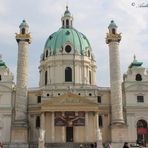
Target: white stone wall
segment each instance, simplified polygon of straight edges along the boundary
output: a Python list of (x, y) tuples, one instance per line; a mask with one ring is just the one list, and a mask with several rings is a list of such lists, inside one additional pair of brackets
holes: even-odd
[(0, 82), (0, 141), (4, 143), (6, 143), (10, 142), (11, 126), (12, 120), (11, 122), (12, 116), (12, 111), (13, 91), (14, 88), (13, 77), (12, 73), (10, 72), (8, 68), (3, 68), (1, 69), (0, 67), (0, 74), (2, 78), (2, 80)]
[[(89, 86), (89, 71), (91, 71), (91, 85), (96, 85), (96, 66), (95, 62), (90, 59), (89, 57), (85, 57), (84, 55), (83, 59), (80, 55), (75, 55), (75, 57), (73, 60), (73, 55), (55, 55), (57, 56), (52, 56), (45, 59), (45, 61), (42, 61), (40, 67), (39, 66), (40, 72), (40, 83), (39, 83), (41, 87), (45, 85), (45, 71), (48, 71), (48, 84), (66, 84), (70, 83), (81, 84), (88, 84)], [(72, 69), (72, 82), (65, 82), (65, 68), (67, 67), (71, 67)]]
[[(134, 143), (136, 143), (137, 137), (137, 122), (142, 119), (146, 121), (148, 123), (148, 85), (148, 78), (147, 69), (146, 69), (143, 67), (131, 67), (133, 68), (129, 68), (127, 72), (124, 76), (124, 82), (125, 94), (125, 98), (124, 102), (126, 109), (126, 117), (128, 132), (128, 138), (129, 142)], [(137, 96), (141, 95), (144, 96), (144, 102), (137, 102)], [(142, 81), (137, 81), (135, 80), (136, 74), (141, 74), (142, 78)]]

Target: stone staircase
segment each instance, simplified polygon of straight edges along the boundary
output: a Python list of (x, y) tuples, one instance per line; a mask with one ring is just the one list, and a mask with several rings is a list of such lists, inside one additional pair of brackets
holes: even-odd
[[(91, 143), (74, 143), (68, 142), (70, 143), (47, 143), (45, 144), (45, 148), (80, 148), (80, 144), (84, 145), (83, 146), (83, 148), (92, 148), (91, 145)], [(29, 147), (28, 145), (18, 144), (10, 144), (12, 145), (8, 144), (4, 144), (3, 147), (6, 148), (29, 148), (27, 147), (32, 148), (38, 148), (38, 144), (34, 143), (30, 144), (29, 143)]]
[(45, 147), (48, 148), (79, 148), (80, 146), (80, 144), (83, 144), (83, 148), (91, 148), (91, 144), (90, 143), (51, 143), (49, 144), (45, 144)]
[[(71, 143), (47, 143), (45, 144), (45, 148), (80, 148), (80, 144), (84, 145), (83, 146), (83, 148), (91, 148), (91, 143), (73, 143), (69, 142)], [(38, 148), (38, 145), (36, 144), (30, 144), (30, 147), (28, 148)]]

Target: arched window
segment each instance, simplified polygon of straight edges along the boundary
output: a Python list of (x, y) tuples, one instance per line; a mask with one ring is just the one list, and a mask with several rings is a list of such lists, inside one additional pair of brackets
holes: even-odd
[(0, 82), (2, 79), (1, 74), (0, 76)]
[(90, 51), (88, 49), (88, 57), (90, 57)]
[(148, 140), (147, 126), (147, 122), (144, 120), (142, 119), (138, 121), (137, 124), (137, 142), (138, 144), (145, 145), (145, 144)]
[(25, 28), (22, 28), (22, 34), (25, 34)]
[(65, 70), (65, 82), (71, 82), (72, 80), (72, 69), (70, 67), (66, 67)]
[(138, 120), (137, 124), (137, 128), (147, 128), (147, 122), (145, 120), (141, 119), (142, 120)]
[(45, 75), (45, 85), (47, 85), (48, 79), (48, 72), (46, 70)]
[(46, 57), (48, 57), (48, 50), (46, 50)]
[(64, 21), (63, 19), (62, 24), (64, 27)]
[(113, 35), (114, 34), (116, 34), (116, 31), (114, 27), (112, 30)]
[(138, 81), (142, 81), (142, 76), (139, 74), (137, 74), (135, 80)]
[(91, 71), (89, 71), (89, 84), (91, 84)]
[(37, 116), (36, 119), (36, 128), (40, 128), (40, 116)]
[(66, 45), (65, 50), (68, 54), (71, 50), (71, 46), (70, 45)]
[(69, 20), (67, 18), (66, 23), (66, 28), (69, 28)]

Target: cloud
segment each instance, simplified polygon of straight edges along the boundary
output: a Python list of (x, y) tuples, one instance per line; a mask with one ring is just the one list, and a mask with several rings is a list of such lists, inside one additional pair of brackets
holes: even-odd
[[(79, 31), (85, 34), (89, 40), (96, 58), (97, 66), (97, 84), (100, 86), (109, 86), (109, 60), (108, 45), (106, 45), (105, 40), (106, 32), (108, 31), (108, 27), (110, 20), (114, 19), (118, 27), (118, 31), (122, 33), (122, 39), (120, 45), (120, 54), (122, 74), (126, 72), (129, 64), (133, 61), (133, 55), (136, 54), (138, 60), (143, 62), (146, 67), (148, 64), (147, 56), (148, 24), (148, 8), (141, 8), (131, 6), (132, 0), (127, 1), (123, 0), (114, 0), (110, 1), (106, 0), (94, 0), (90, 2), (89, 0), (82, 1), (76, 0), (71, 0), (68, 5), (71, 12), (74, 18), (74, 27)], [(29, 50), (29, 86), (38, 86), (38, 79), (39, 75), (38, 68), (40, 57), (40, 55), (43, 51), (44, 45), (46, 40), (50, 34), (58, 30), (61, 26), (61, 17), (65, 11), (66, 1), (60, 0), (57, 1), (53, 0), (37, 0), (39, 1), (34, 0), (28, 1), (30, 0), (23, 1), (17, 0), (13, 0), (13, 2), (9, 0), (0, 0), (0, 13), (1, 17), (0, 24), (0, 53), (2, 53), (4, 58), (10, 67), (10, 68), (15, 74), (15, 67), (17, 55), (17, 46), (14, 33), (19, 31), (18, 27), (22, 20), (22, 19), (26, 18), (30, 27), (30, 31), (33, 37)], [(134, 2), (138, 5), (139, 1)]]

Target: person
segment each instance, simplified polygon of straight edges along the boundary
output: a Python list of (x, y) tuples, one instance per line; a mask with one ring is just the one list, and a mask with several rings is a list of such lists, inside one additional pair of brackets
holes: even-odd
[(83, 148), (83, 146), (84, 145), (80, 144), (80, 148)]
[(129, 143), (125, 142), (123, 148), (129, 148), (128, 144)]
[(107, 148), (112, 148), (111, 143), (108, 143), (108, 144)]
[(0, 143), (0, 148), (3, 148), (3, 146), (1, 142)]

